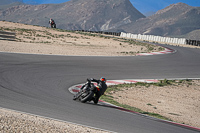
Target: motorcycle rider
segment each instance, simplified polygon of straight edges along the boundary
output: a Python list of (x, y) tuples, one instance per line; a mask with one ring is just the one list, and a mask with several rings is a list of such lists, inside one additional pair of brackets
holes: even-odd
[[(92, 78), (87, 80), (93, 81), (91, 82), (96, 82), (97, 84), (97, 86), (94, 86), (95, 92), (95, 96), (90, 100), (93, 100), (95, 104), (97, 104), (99, 100), (100, 96), (102, 96), (107, 89), (106, 78), (105, 77), (101, 77), (99, 80)], [(76, 100), (77, 98), (78, 97), (74, 96), (73, 100)], [(84, 84), (81, 88), (81, 91), (85, 86)]]
[(49, 23), (51, 27), (52, 29), (53, 27), (53, 26), (55, 23), (55, 21), (51, 18), (50, 17)]
[(90, 80), (97, 83), (95, 94), (95, 95), (92, 100), (93, 100), (95, 104), (97, 104), (99, 100), (99, 99), (103, 94), (104, 96), (104, 94), (107, 89), (106, 78), (105, 77), (101, 77), (100, 80), (95, 79), (91, 78)]

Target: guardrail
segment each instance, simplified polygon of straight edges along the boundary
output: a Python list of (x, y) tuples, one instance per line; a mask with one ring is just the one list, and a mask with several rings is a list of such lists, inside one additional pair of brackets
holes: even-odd
[(142, 40), (155, 42), (159, 43), (172, 44), (182, 44), (187, 45), (200, 46), (200, 41), (196, 40), (191, 40), (184, 38), (176, 38), (164, 37), (160, 36), (148, 35), (134, 34), (121, 32), (120, 37), (124, 37), (133, 39)]
[(183, 44), (187, 45), (200, 46), (200, 41), (196, 40), (191, 40), (184, 38), (174, 38), (166, 37), (151, 35), (147, 35), (135, 34), (120, 32), (111, 32), (99, 31), (95, 31), (81, 30), (77, 30), (75, 31), (87, 32), (92, 33), (96, 33), (110, 35), (118, 36), (123, 37), (135, 39), (149, 41), (161, 43), (172, 44)]
[(135, 39), (141, 40), (150, 41), (161, 43), (162, 43), (171, 44), (169, 43), (178, 44), (186, 44), (186, 39), (184, 38), (175, 38), (165, 37), (150, 35), (133, 34), (129, 33), (123, 33), (122, 31), (121, 36), (121, 37), (125, 37)]
[(75, 30), (78, 31), (84, 32), (95, 33), (104, 34), (109, 35), (120, 36), (121, 34), (121, 32), (111, 32), (99, 31), (95, 31), (81, 30)]
[(200, 41), (196, 40), (186, 40), (186, 43), (187, 45), (200, 46)]
[(16, 33), (12, 32), (10, 32), (0, 31), (0, 40), (4, 40), (15, 41), (16, 37)]

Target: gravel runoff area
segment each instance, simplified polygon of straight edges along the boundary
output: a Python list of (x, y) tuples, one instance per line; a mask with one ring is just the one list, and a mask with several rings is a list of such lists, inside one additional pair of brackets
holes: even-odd
[[(132, 45), (107, 38), (89, 36), (81, 35), (73, 33), (68, 33), (56, 31), (42, 27), (37, 27), (33, 26), (0, 21), (1, 29), (8, 29), (8, 31), (17, 30), (17, 36), (18, 42), (12, 42), (0, 40), (0, 51), (3, 52), (28, 53), (37, 54), (48, 54), (71, 55), (94, 55), (94, 53), (100, 56), (120, 56), (133, 55), (139, 52), (145, 52), (146, 50), (145, 46)], [(129, 88), (125, 88), (132, 90), (137, 97), (130, 96), (126, 94), (126, 92), (118, 94), (114, 94), (117, 101), (124, 104), (128, 104), (132, 103), (128, 100), (134, 100), (135, 105), (134, 106), (150, 112), (152, 111), (158, 113), (160, 113), (165, 116), (166, 115), (172, 119), (177, 119), (177, 121), (186, 123), (187, 124), (199, 127), (199, 120), (195, 118), (195, 123), (192, 123), (195, 117), (192, 117), (194, 113), (198, 116), (200, 108), (199, 85), (193, 89), (190, 89), (186, 86), (184, 91), (179, 88), (166, 88), (161, 90), (163, 90), (161, 94), (157, 93), (160, 88), (155, 88), (149, 89), (143, 88), (141, 92), (141, 88), (135, 89)], [(23, 113), (1, 108), (0, 109), (0, 133), (15, 132), (68, 132), (73, 133), (96, 132), (94, 133), (103, 132), (107, 132), (82, 126), (71, 123), (59, 121), (51, 119)], [(158, 98), (166, 98), (164, 99), (154, 99), (153, 94), (158, 96)], [(186, 102), (180, 102), (185, 99), (188, 104), (183, 104)], [(148, 96), (146, 100), (142, 97), (145, 95)], [(156, 52), (160, 47), (154, 47)], [(186, 92), (183, 94), (179, 94), (179, 91)], [(172, 100), (171, 94), (175, 94)], [(186, 117), (189, 113), (191, 117)], [(189, 109), (195, 111), (186, 111)], [(176, 103), (180, 103), (178, 107)], [(183, 107), (180, 111), (179, 107)], [(106, 47), (106, 52), (105, 50), (103, 47)], [(103, 42), (103, 46), (98, 44), (102, 44)], [(191, 93), (194, 96), (190, 96)], [(185, 122), (186, 118), (188, 121)], [(90, 47), (89, 51), (85, 51), (89, 49)]]
[(149, 112), (159, 114), (166, 117), (171, 120), (180, 123), (200, 128), (200, 117), (199, 119), (200, 113), (200, 80), (195, 79), (197, 80), (175, 80), (175, 82), (165, 86), (156, 86), (152, 85), (148, 86), (140, 86), (140, 85), (129, 87), (122, 87), (120, 91), (109, 92), (108, 96), (109, 94), (116, 101), (122, 104), (125, 104), (134, 107), (138, 108), (146, 112)]
[(127, 40), (120, 38), (113, 38), (113, 36), (104, 36), (100, 34), (92, 34), (90, 33), (66, 31), (58, 29), (52, 29), (44, 27), (35, 26), (16, 23), (6, 22), (0, 21), (0, 30), (11, 32), (16, 32), (16, 41), (15, 43), (8, 41), (4, 41), (0, 40), (0, 51), (3, 52), (24, 53), (35, 54), (61, 55), (90, 56), (134, 56), (140, 53), (156, 52), (164, 50), (162, 47), (145, 43)]
[(78, 125), (72, 123), (60, 121), (48, 118), (46, 118), (39, 116), (28, 114), (22, 113), (24, 112), (19, 112), (2, 108), (0, 108), (0, 133), (12, 133), (16, 132), (17, 133), (36, 133), (34, 132), (41, 133), (108, 133), (107, 131), (99, 130), (101, 129), (96, 129), (79, 125)]

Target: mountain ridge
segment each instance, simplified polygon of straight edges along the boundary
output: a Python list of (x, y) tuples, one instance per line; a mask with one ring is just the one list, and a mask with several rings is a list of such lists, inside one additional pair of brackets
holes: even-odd
[(53, 18), (56, 22), (59, 28), (71, 30), (95, 30), (93, 31), (100, 30), (106, 30), (118, 27), (125, 24), (133, 22), (140, 18), (145, 17), (144, 15), (140, 13), (137, 9), (133, 7), (129, 0), (76, 0), (72, 0), (61, 4), (53, 4), (31, 5), (21, 5), (12, 7), (0, 12), (0, 19), (28, 24), (38, 25), (42, 26), (46, 26), (49, 18)]
[(157, 11), (154, 15), (144, 18), (138, 19), (136, 22), (121, 26), (120, 28), (127, 32), (138, 34), (141, 34), (154, 35), (174, 37), (179, 36), (183, 36), (193, 31), (194, 30), (200, 29), (200, 20), (199, 16), (200, 12), (200, 7), (193, 7), (183, 3), (177, 3), (169, 6), (161, 10)]
[[(200, 7), (193, 7), (188, 5), (184, 3), (180, 3), (172, 4), (150, 16), (146, 17), (141, 13), (133, 6), (129, 0), (72, 0), (67, 2), (59, 4), (52, 4), (30, 5), (24, 4), (19, 2), (15, 2), (10, 5), (6, 9), (6, 6), (0, 6), (0, 20), (3, 20), (27, 24), (44, 26), (48, 26), (48, 22), (50, 18), (53, 18), (56, 22), (58, 28), (70, 30), (81, 30), (102, 31), (127, 32), (137, 34), (157, 35), (161, 36), (178, 37), (190, 37), (200, 39), (197, 34), (200, 27), (200, 16), (199, 18), (200, 11)], [(14, 6), (10, 6), (13, 4)]]
[(0, 5), (6, 5), (18, 2), (19, 3), (23, 3), (23, 0), (1, 0), (0, 3)]

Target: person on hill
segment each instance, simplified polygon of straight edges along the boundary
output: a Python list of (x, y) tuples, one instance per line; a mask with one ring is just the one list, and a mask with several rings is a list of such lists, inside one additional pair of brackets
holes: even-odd
[(55, 21), (51, 18), (50, 17), (49, 23), (51, 28), (56, 28), (56, 26)]

